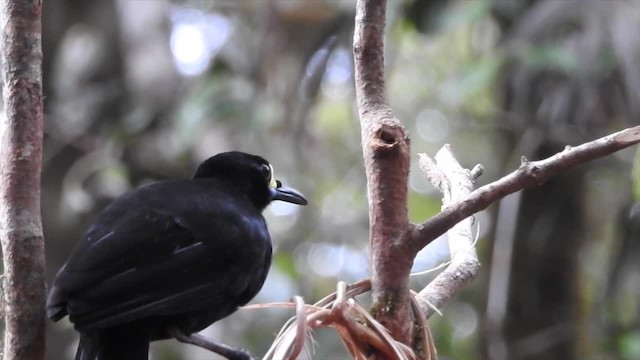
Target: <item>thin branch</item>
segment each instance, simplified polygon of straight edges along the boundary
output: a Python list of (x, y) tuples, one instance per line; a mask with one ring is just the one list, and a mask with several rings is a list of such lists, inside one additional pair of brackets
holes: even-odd
[(386, 0), (358, 0), (356, 6), (354, 41), (354, 56), (356, 96), (362, 133), (363, 155), (367, 179), (369, 203), (371, 260), (372, 272), (372, 312), (377, 320), (387, 327), (394, 338), (406, 343), (410, 343), (412, 330), (411, 311), (409, 299), (409, 276), (414, 254), (405, 245), (409, 227), (407, 204), (407, 184), (409, 172), (409, 141), (402, 124), (393, 115), (385, 97), (384, 68), (384, 36)]
[(41, 10), (42, 0), (26, 0), (20, 1), (2, 0), (2, 32), (1, 47), (4, 109), (6, 118), (0, 121), (0, 208), (0, 239), (2, 243), (4, 270), (3, 294), (5, 319), (4, 360), (45, 359), (45, 270), (44, 247), (40, 208), (40, 183), (42, 151), (43, 108), (42, 93)]
[[(474, 237), (472, 233), (473, 217), (468, 217), (454, 226), (447, 232), (451, 258), (451, 264), (442, 272), (419, 293), (415, 297), (426, 317), (429, 317), (476, 277), (480, 265), (474, 246)], [(436, 155), (436, 163), (424, 154), (420, 154), (419, 166), (423, 173), (443, 194), (443, 208), (468, 196), (473, 191), (473, 182), (481, 172), (482, 167), (477, 167), (470, 171), (463, 168), (456, 159), (449, 145), (445, 145)]]
[(492, 183), (479, 188), (463, 199), (448, 206), (439, 213), (421, 224), (415, 227), (411, 247), (416, 253), (421, 249), (460, 221), (484, 209), (496, 201), (512, 193), (526, 188), (540, 185), (550, 178), (570, 167), (585, 163), (621, 150), (640, 142), (640, 126), (636, 126), (575, 147), (568, 146), (561, 152), (546, 159), (538, 161), (529, 161), (523, 158), (521, 165), (516, 171)]

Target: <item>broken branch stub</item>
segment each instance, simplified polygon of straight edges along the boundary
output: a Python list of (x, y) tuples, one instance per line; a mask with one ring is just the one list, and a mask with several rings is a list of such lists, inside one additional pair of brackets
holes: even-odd
[[(446, 269), (442, 272), (426, 287), (415, 296), (426, 316), (429, 317), (440, 308), (476, 277), (480, 264), (476, 253), (472, 228), (474, 220), (472, 216), (464, 219), (448, 230), (447, 235), (451, 258), (451, 262)], [(434, 161), (425, 154), (419, 154), (419, 167), (421, 171), (430, 182), (443, 193), (443, 209), (455, 202), (463, 199), (473, 191), (473, 184), (475, 180), (482, 172), (482, 167), (478, 165), (471, 170), (464, 169), (456, 159), (451, 148), (447, 143), (436, 155)]]

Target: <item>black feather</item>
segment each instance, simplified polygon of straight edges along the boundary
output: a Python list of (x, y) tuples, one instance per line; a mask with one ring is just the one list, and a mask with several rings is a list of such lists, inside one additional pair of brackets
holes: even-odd
[(192, 179), (160, 182), (137, 189), (121, 196), (102, 211), (57, 275), (52, 286), (47, 303), (47, 314), (54, 322), (67, 315), (81, 335), (76, 360), (147, 359), (149, 342), (170, 337), (173, 329), (188, 334), (199, 331), (233, 312), (253, 298), (263, 285), (271, 260), (271, 240), (261, 212), (274, 198), (306, 205), (306, 200), (294, 190), (285, 188), (270, 188), (271, 179), (265, 173), (266, 161), (260, 157), (232, 151), (212, 157), (201, 164)]

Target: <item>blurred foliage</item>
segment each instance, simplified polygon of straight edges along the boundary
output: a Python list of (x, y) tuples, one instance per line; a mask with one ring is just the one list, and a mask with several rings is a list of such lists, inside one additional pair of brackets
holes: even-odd
[[(338, 280), (354, 281), (368, 276), (366, 185), (361, 157), (360, 130), (355, 109), (351, 53), (354, 2), (325, 0), (151, 1), (45, 0), (44, 47), (46, 118), (43, 207), (49, 274), (53, 276), (96, 213), (112, 199), (127, 190), (158, 179), (188, 177), (198, 162), (221, 151), (234, 149), (261, 154), (273, 163), (278, 177), (303, 191), (311, 201), (304, 210), (273, 204), (266, 213), (277, 253), (267, 284), (254, 302), (288, 301), (296, 293), (311, 303), (333, 291)], [(539, 156), (538, 145), (552, 141), (559, 150), (637, 122), (640, 111), (640, 6), (637, 1), (477, 0), (405, 0), (388, 3), (386, 51), (388, 99), (411, 134), (412, 153), (434, 154), (445, 143), (449, 143), (467, 168), (481, 162), (486, 169), (478, 185), (486, 184), (515, 169), (522, 155)], [(562, 358), (589, 359), (639, 359), (640, 316), (637, 299), (640, 294), (638, 235), (639, 156), (627, 150), (584, 169), (578, 211), (583, 238), (575, 242), (576, 272), (571, 289), (558, 288), (558, 293), (572, 290), (571, 338), (566, 339), (544, 328), (532, 330), (525, 324), (503, 338), (511, 359), (554, 359), (546, 351), (565, 341), (574, 350)], [(492, 344), (488, 294), (495, 257), (493, 242), (500, 224), (494, 207), (477, 215), (482, 269), (478, 280), (429, 321), (442, 359), (501, 359)], [(292, 312), (288, 310), (242, 310), (206, 330), (204, 334), (262, 355)], [(413, 157), (408, 210), (412, 221), (421, 222), (441, 209), (440, 196), (420, 175)], [(67, 321), (50, 325), (49, 359), (70, 359), (75, 349), (75, 334)], [(210, 359), (210, 353), (168, 341), (153, 344), (155, 360)], [(329, 329), (316, 333), (316, 346), (309, 345), (312, 359), (345, 358), (343, 347)], [(434, 267), (446, 259), (448, 248), (443, 238), (423, 250), (416, 261), (416, 271)], [(527, 280), (517, 280), (499, 288), (506, 295), (524, 293), (526, 298), (554, 297)], [(511, 213), (520, 225), (533, 222), (534, 235), (544, 234), (545, 221), (525, 215), (516, 208)], [(533, 258), (553, 249), (539, 243), (524, 255)], [(555, 214), (561, 206), (552, 202), (540, 205), (546, 214)], [(432, 275), (417, 276), (415, 287), (425, 286)], [(504, 310), (507, 321), (519, 317), (509, 305)], [(553, 318), (532, 308), (531, 317)], [(508, 265), (498, 272), (512, 272)]]

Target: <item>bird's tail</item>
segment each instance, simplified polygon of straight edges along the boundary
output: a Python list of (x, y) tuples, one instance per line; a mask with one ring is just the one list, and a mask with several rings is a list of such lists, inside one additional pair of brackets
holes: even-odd
[(81, 333), (80, 340), (76, 354), (75, 360), (148, 360), (149, 344), (149, 340), (147, 336), (139, 336), (142, 334), (133, 334), (127, 331), (118, 329), (112, 329), (93, 333)]

